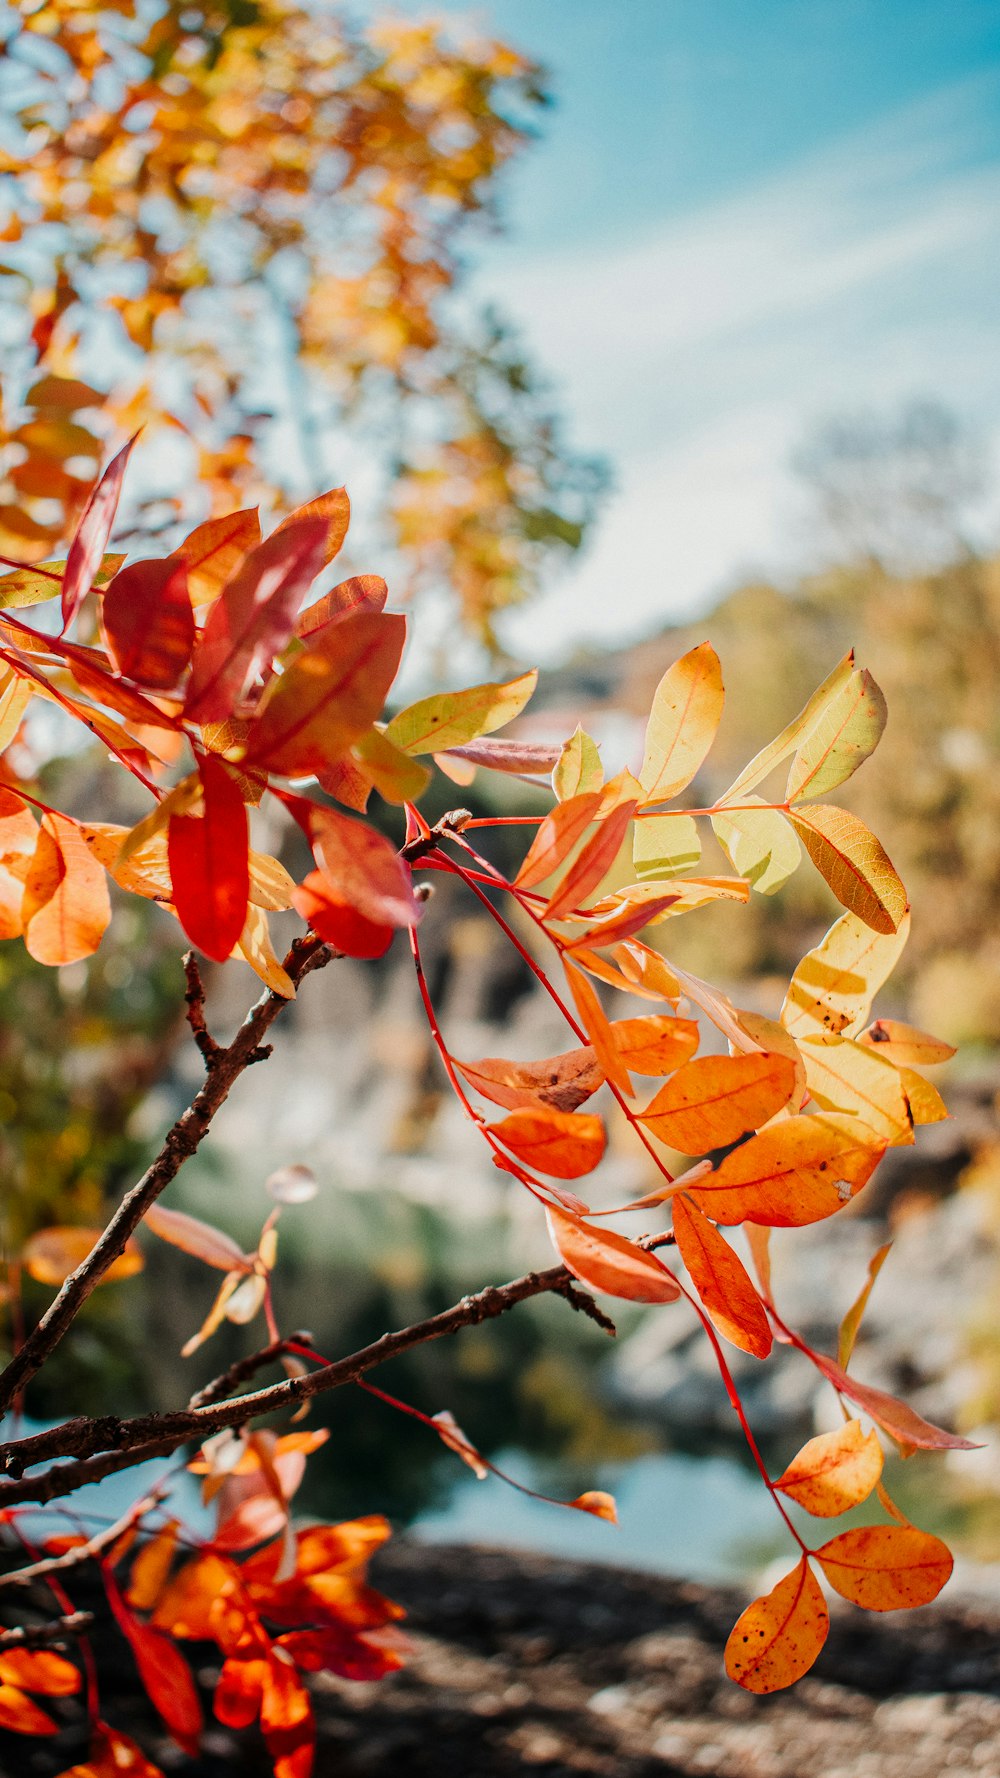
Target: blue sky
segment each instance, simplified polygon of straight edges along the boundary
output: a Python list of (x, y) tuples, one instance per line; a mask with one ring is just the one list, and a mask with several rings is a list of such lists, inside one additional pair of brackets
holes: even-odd
[(894, 406), (912, 395), (940, 396), (996, 443), (1000, 426), (1000, 0), (646, 0), (498, 0), (436, 10), (473, 19), (549, 64), (556, 100), (540, 140), (508, 178), (503, 205), (506, 234), (476, 248), (477, 288), (511, 317), (550, 376), (577, 445), (609, 455), (617, 486), (589, 551), (507, 633), (514, 648), (552, 659), (569, 640), (619, 638), (698, 611), (745, 572), (789, 570), (810, 554), (798, 492), (787, 468), (789, 453), (811, 425), (833, 412)]

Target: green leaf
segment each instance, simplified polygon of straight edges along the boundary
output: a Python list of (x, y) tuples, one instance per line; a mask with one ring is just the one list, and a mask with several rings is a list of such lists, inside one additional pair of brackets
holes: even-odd
[(466, 744), (505, 725), (519, 714), (533, 694), (538, 672), (533, 670), (508, 682), (483, 684), (460, 692), (436, 694), (421, 700), (398, 713), (384, 731), (393, 744), (411, 754), (439, 752)]
[(754, 757), (718, 801), (720, 805), (744, 799), (747, 791), (753, 789), (774, 767), (791, 754), (816, 723), (830, 702), (835, 698), (854, 670), (853, 649), (839, 663), (808, 701), (799, 715)]
[[(711, 817), (712, 827), (734, 869), (761, 894), (774, 894), (796, 870), (801, 857), (801, 850), (794, 831), (781, 813), (761, 803), (760, 809), (740, 809)], [(761, 800), (753, 796), (745, 796), (745, 801), (755, 803)]]
[[(64, 559), (44, 563), (32, 568), (21, 568), (0, 577), (0, 609), (15, 609), (41, 603), (60, 596), (62, 576), (66, 566)], [(117, 573), (126, 559), (124, 554), (104, 554), (100, 568), (94, 578), (94, 585), (103, 586)]]
[(791, 765), (786, 792), (788, 801), (824, 794), (847, 780), (875, 749), (885, 728), (887, 711), (884, 695), (868, 671), (855, 671), (825, 707), (799, 748)]

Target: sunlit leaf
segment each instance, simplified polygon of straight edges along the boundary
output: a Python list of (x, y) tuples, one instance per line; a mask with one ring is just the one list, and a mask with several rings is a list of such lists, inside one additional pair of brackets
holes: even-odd
[(69, 627), (90, 587), (101, 564), (118, 506), (123, 478), (130, 454), (138, 435), (135, 434), (110, 462), (92, 492), (79, 521), (68, 552), (61, 593), (62, 625), (64, 631)]
[(794, 1570), (763, 1597), (754, 1601), (740, 1616), (726, 1644), (725, 1663), (728, 1676), (749, 1692), (765, 1694), (789, 1687), (811, 1669), (829, 1633), (829, 1616), (822, 1591), (804, 1555)]
[(526, 1164), (561, 1179), (580, 1177), (592, 1171), (602, 1159), (606, 1145), (606, 1134), (601, 1118), (592, 1114), (563, 1112), (547, 1106), (515, 1110), (500, 1123), (488, 1127), (496, 1138)]
[[(782, 812), (762, 806), (758, 809), (738, 808), (732, 811), (712, 816), (712, 827), (734, 869), (760, 893), (769, 895), (775, 893), (795, 871), (800, 861), (801, 851), (794, 831)], [(760, 799), (747, 795), (740, 801), (754, 803)]]
[(418, 923), (424, 908), (415, 896), (410, 871), (391, 842), (373, 827), (318, 804), (301, 801), (295, 805), (295, 812), (310, 840), (317, 865), (331, 892), (373, 923), (392, 926), (412, 926)]
[(258, 512), (255, 508), (236, 511), (223, 517), (209, 519), (197, 527), (173, 553), (172, 560), (182, 562), (186, 570), (189, 596), (194, 608), (216, 599), (245, 556), (261, 542), (261, 531)]
[(224, 962), (239, 940), (247, 917), (249, 895), (248, 818), (243, 799), (227, 767), (214, 755), (208, 754), (199, 761), (203, 808), (202, 815), (171, 814), (168, 832), (168, 855), (173, 904), (187, 936), (206, 956)]
[(292, 777), (321, 771), (364, 734), (380, 714), (396, 673), (405, 637), (405, 619), (361, 608), (313, 635), (279, 677), (272, 679), (252, 726), (246, 749), (246, 760)]
[(619, 1052), (613, 1030), (604, 1012), (597, 994), (588, 977), (564, 957), (564, 969), (578, 1015), (591, 1041), (601, 1070), (605, 1077), (624, 1097), (631, 1098), (634, 1094), (628, 1070)]
[(900, 1078), (914, 1125), (919, 1126), (947, 1120), (951, 1114), (936, 1087), (915, 1070), (903, 1066), (900, 1070)]
[(950, 1059), (956, 1052), (954, 1046), (917, 1028), (894, 1019), (878, 1019), (861, 1034), (858, 1042), (874, 1047), (877, 1053), (895, 1064), (916, 1067), (930, 1066)]
[[(595, 832), (585, 843), (577, 857), (553, 891), (546, 907), (544, 917), (549, 920), (559, 920), (580, 905), (601, 883), (613, 864), (621, 848), (636, 806), (633, 802), (624, 802), (602, 819)], [(560, 809), (569, 808), (569, 804), (560, 804)]]
[(907, 908), (906, 890), (879, 841), (858, 817), (833, 805), (818, 804), (790, 811), (789, 820), (823, 878), (840, 903), (876, 932), (887, 934), (897, 932)]
[(213, 1226), (184, 1212), (174, 1211), (155, 1201), (145, 1212), (144, 1225), (161, 1239), (215, 1268), (228, 1272), (234, 1270), (248, 1270), (251, 1262), (234, 1240)]
[(458, 693), (441, 693), (421, 700), (398, 713), (389, 724), (386, 733), (394, 744), (409, 753), (439, 752), (468, 743), (503, 726), (519, 714), (530, 698), (537, 682), (537, 672), (533, 670), (508, 682), (483, 684)]
[(825, 1110), (851, 1113), (892, 1145), (913, 1143), (912, 1124), (899, 1070), (875, 1050), (838, 1035), (825, 1033), (800, 1037), (799, 1044), (809, 1092), (815, 1103)]
[(531, 888), (544, 880), (562, 865), (595, 818), (601, 799), (599, 791), (581, 793), (559, 804), (542, 822), (514, 880), (519, 888)]
[(39, 962), (51, 965), (70, 964), (94, 953), (110, 921), (111, 909), (105, 872), (88, 849), (78, 824), (53, 811), (42, 816), (36, 848), (25, 877), (23, 910), (24, 942), (30, 954)]
[[(60, 1286), (89, 1256), (103, 1231), (100, 1227), (90, 1228), (73, 1225), (54, 1225), (38, 1231), (28, 1239), (22, 1250), (21, 1259), (29, 1275), (38, 1282), (50, 1286)], [(100, 1282), (112, 1282), (132, 1277), (143, 1270), (144, 1260), (134, 1240), (130, 1240), (102, 1275)]]
[(589, 1490), (566, 1503), (569, 1507), (585, 1512), (615, 1525), (619, 1523), (616, 1503), (614, 1496), (604, 1490)]
[(792, 762), (786, 788), (786, 798), (790, 802), (823, 794), (843, 783), (874, 750), (884, 730), (888, 712), (883, 694), (869, 672), (855, 670), (825, 706), (801, 744)]
[(881, 1446), (874, 1430), (866, 1434), (859, 1420), (850, 1420), (840, 1428), (809, 1439), (773, 1484), (816, 1517), (834, 1517), (862, 1503), (871, 1493), (880, 1478), (883, 1462)]
[(719, 805), (745, 800), (745, 794), (756, 786), (777, 765), (791, 754), (816, 723), (850, 678), (854, 670), (853, 649), (841, 660), (828, 677), (812, 695), (797, 717), (755, 756), (718, 800)]
[(713, 648), (706, 642), (691, 650), (666, 671), (655, 692), (645, 737), (643, 765), (639, 775), (646, 802), (668, 801), (691, 781), (710, 749), (720, 721), (724, 700), (721, 666)]
[(106, 1566), (104, 1572), (108, 1600), (119, 1628), (129, 1642), (146, 1696), (163, 1719), (171, 1734), (186, 1753), (197, 1754), (202, 1724), (201, 1708), (189, 1667), (170, 1637), (140, 1622), (127, 1607)]
[(704, 1307), (721, 1333), (736, 1346), (760, 1359), (766, 1358), (772, 1347), (772, 1335), (764, 1307), (738, 1255), (716, 1228), (682, 1193), (673, 1199), (673, 1227), (679, 1251)]
[(593, 1048), (588, 1045), (561, 1055), (550, 1057), (537, 1062), (517, 1063), (501, 1058), (486, 1058), (470, 1063), (455, 1061), (455, 1065), (473, 1088), (485, 1097), (509, 1110), (528, 1108), (539, 1102), (564, 1112), (572, 1112), (599, 1088), (604, 1078)]
[(763, 1130), (727, 1155), (712, 1172), (690, 1190), (699, 1207), (716, 1222), (732, 1224), (748, 1221), (779, 1227), (801, 1226), (832, 1216), (866, 1184), (886, 1147), (854, 1119), (836, 1114), (794, 1116)]
[(661, 815), (636, 821), (633, 839), (633, 861), (636, 877), (641, 880), (652, 878), (668, 878), (692, 869), (701, 858), (701, 840), (697, 824), (691, 815), (679, 813)]
[(590, 736), (579, 726), (564, 744), (552, 773), (553, 792), (561, 803), (579, 794), (598, 790), (602, 787), (604, 775), (598, 747)]
[(912, 1608), (931, 1603), (950, 1577), (954, 1563), (948, 1548), (939, 1538), (910, 1526), (893, 1525), (864, 1527), (843, 1532), (814, 1553), (830, 1583), (843, 1596), (868, 1610), (881, 1611)]
[(305, 638), (326, 624), (339, 618), (347, 612), (361, 607), (376, 611), (383, 611), (388, 597), (387, 583), (379, 576), (366, 574), (351, 577), (335, 586), (298, 615), (295, 625), (295, 634), (300, 638)]
[(849, 1364), (867, 1305), (876, 1279), (891, 1249), (891, 1242), (881, 1245), (869, 1262), (866, 1281), (862, 1289), (840, 1324), (838, 1339), (838, 1362), (845, 1370)]
[(397, 924), (371, 920), (335, 890), (330, 879), (322, 872), (317, 870), (309, 873), (294, 893), (293, 904), (300, 915), (321, 938), (341, 953), (363, 959), (372, 959), (385, 955), (398, 929)]
[(350, 519), (350, 501), (345, 487), (339, 487), (321, 494), (293, 511), (282, 520), (274, 535), (278, 535), (304, 522), (321, 521), (326, 527), (323, 543), (323, 565), (327, 565), (339, 552), (347, 535)]
[(866, 1019), (875, 994), (889, 976), (907, 941), (910, 921), (907, 912), (893, 934), (879, 935), (855, 915), (846, 913), (835, 922), (818, 947), (806, 954), (794, 971), (781, 1012), (781, 1022), (794, 1037), (824, 1032), (852, 1034)]
[[(41, 563), (33, 567), (23, 567), (0, 575), (0, 610), (18, 609), (45, 602), (61, 595), (62, 579), (67, 562), (60, 560)], [(110, 579), (123, 565), (125, 558), (122, 554), (104, 554), (93, 579), (93, 585), (100, 586)]]
[(162, 1769), (148, 1760), (137, 1743), (120, 1731), (99, 1720), (95, 1725), (88, 1760), (83, 1764), (74, 1765), (61, 1774), (59, 1778), (163, 1778)]
[(711, 1056), (684, 1063), (640, 1115), (642, 1123), (661, 1140), (684, 1154), (698, 1155), (729, 1144), (766, 1121), (789, 1100), (795, 1085), (795, 1065), (789, 1058), (773, 1053), (732, 1056)]
[(665, 1015), (648, 1016), (614, 1021), (611, 1027), (615, 1043), (623, 1063), (630, 1072), (657, 1078), (664, 1077), (689, 1059), (697, 1049), (699, 1040), (698, 1026), (694, 1021)]
[(103, 630), (112, 659), (119, 672), (152, 690), (169, 690), (176, 685), (188, 663), (194, 642), (195, 628), (184, 565), (169, 559), (134, 562), (121, 570), (107, 587), (101, 609)]
[(876, 1423), (894, 1438), (904, 1454), (917, 1449), (941, 1450), (946, 1449), (972, 1450), (978, 1448), (974, 1442), (950, 1433), (926, 1420), (910, 1407), (887, 1392), (860, 1383), (831, 1358), (810, 1348), (806, 1348), (806, 1354), (838, 1392), (856, 1403)]
[(153, 1610), (162, 1591), (173, 1564), (178, 1542), (179, 1520), (169, 1519), (156, 1534), (145, 1542), (133, 1562), (126, 1596), (127, 1602), (133, 1610), (147, 1612)]
[(655, 1256), (610, 1229), (596, 1228), (561, 1210), (549, 1206), (546, 1216), (554, 1246), (567, 1268), (583, 1283), (594, 1291), (631, 1301), (654, 1303), (673, 1301), (679, 1297), (679, 1288), (669, 1271)]

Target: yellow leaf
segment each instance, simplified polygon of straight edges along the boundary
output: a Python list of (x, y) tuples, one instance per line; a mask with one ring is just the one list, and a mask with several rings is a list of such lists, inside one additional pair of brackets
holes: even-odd
[(907, 907), (906, 890), (878, 839), (856, 815), (833, 805), (817, 804), (807, 810), (795, 809), (788, 817), (821, 875), (841, 904), (874, 930), (885, 934), (897, 931)]
[(287, 999), (295, 998), (295, 986), (276, 954), (271, 941), (266, 911), (251, 902), (247, 910), (246, 920), (234, 954), (242, 957), (271, 991)]
[(28, 680), (11, 673), (7, 677), (0, 692), (0, 754), (9, 746), (17, 733), (35, 690)]
[(379, 727), (373, 726), (352, 745), (351, 754), (384, 800), (399, 805), (416, 800), (430, 781), (431, 771), (401, 749)]
[(900, 1071), (900, 1078), (914, 1124), (920, 1126), (946, 1120), (950, 1115), (946, 1105), (936, 1087), (916, 1070), (904, 1066)]
[(436, 694), (421, 700), (398, 713), (389, 724), (385, 732), (391, 742), (405, 752), (416, 754), (435, 752), (462, 745), (503, 726), (519, 714), (531, 697), (537, 681), (537, 672), (533, 670), (508, 682), (482, 684), (460, 692)]
[(712, 745), (722, 713), (724, 694), (720, 662), (714, 650), (707, 641), (690, 651), (667, 670), (656, 689), (648, 722), (640, 781), (648, 803), (667, 801), (691, 781)]
[[(781, 812), (762, 806), (759, 810), (743, 808), (712, 816), (712, 827), (734, 869), (760, 893), (769, 895), (775, 893), (797, 868), (801, 855), (799, 843), (793, 830)], [(749, 796), (740, 800), (755, 803), (758, 799)]]
[(812, 696), (797, 717), (755, 756), (718, 800), (720, 805), (745, 799), (745, 793), (755, 787), (771, 770), (791, 753), (819, 719), (828, 705), (838, 694), (855, 669), (853, 649), (838, 664), (833, 671)]
[(848, 1113), (858, 1118), (891, 1145), (908, 1145), (914, 1141), (911, 1118), (899, 1070), (872, 1049), (842, 1036), (825, 1033), (799, 1038), (799, 1049), (803, 1060), (809, 1094), (822, 1109)]
[(834, 1517), (860, 1504), (871, 1494), (881, 1475), (884, 1457), (875, 1431), (865, 1433), (859, 1420), (851, 1420), (839, 1429), (808, 1440), (774, 1485), (816, 1517)]
[(865, 1527), (844, 1532), (815, 1552), (831, 1585), (844, 1597), (869, 1610), (878, 1611), (915, 1608), (932, 1602), (949, 1579), (954, 1566), (950, 1552), (940, 1539), (911, 1526), (894, 1525)]
[(885, 1243), (875, 1253), (869, 1263), (865, 1285), (840, 1324), (838, 1340), (838, 1363), (845, 1371), (849, 1363), (860, 1327), (874, 1283), (891, 1249), (891, 1243)]
[(696, 822), (690, 815), (678, 813), (661, 815), (636, 821), (633, 842), (633, 862), (636, 875), (641, 881), (650, 878), (668, 878), (693, 868), (701, 857), (701, 841)]
[(789, 802), (826, 793), (848, 779), (877, 746), (885, 727), (887, 710), (883, 694), (869, 672), (856, 670), (828, 702), (802, 743), (792, 762), (786, 789), (786, 797)]
[(954, 1046), (901, 1021), (890, 1019), (881, 1019), (874, 1022), (859, 1038), (859, 1042), (876, 1048), (877, 1053), (896, 1064), (917, 1067), (932, 1065), (948, 1060), (956, 1054)]
[(597, 745), (579, 725), (574, 733), (564, 744), (558, 761), (552, 772), (552, 786), (557, 799), (562, 802), (582, 792), (599, 790), (603, 784), (603, 770)]
[(778, 1227), (803, 1226), (834, 1214), (864, 1186), (881, 1158), (885, 1145), (854, 1118), (834, 1113), (791, 1117), (766, 1128), (727, 1155), (712, 1172), (690, 1188), (690, 1196), (714, 1221), (729, 1225), (747, 1221)]
[(792, 1685), (812, 1667), (829, 1633), (829, 1616), (822, 1591), (804, 1555), (796, 1568), (767, 1595), (754, 1601), (741, 1615), (728, 1638), (724, 1661), (729, 1677), (746, 1690), (763, 1695)]
[(852, 1034), (866, 1019), (875, 994), (887, 979), (902, 952), (909, 934), (909, 916), (906, 912), (894, 934), (879, 935), (853, 914), (844, 914), (832, 926), (818, 947), (808, 953), (795, 968), (781, 1012), (781, 1023), (795, 1038), (823, 1032)]

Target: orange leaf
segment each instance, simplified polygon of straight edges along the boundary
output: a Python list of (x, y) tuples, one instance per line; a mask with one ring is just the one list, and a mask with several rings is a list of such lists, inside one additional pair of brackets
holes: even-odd
[(174, 908), (185, 931), (195, 946), (215, 961), (225, 961), (238, 942), (246, 920), (249, 897), (249, 827), (245, 803), (230, 771), (215, 754), (206, 754), (198, 761), (203, 797), (203, 815), (172, 814), (168, 831), (168, 858)]
[(758, 1358), (764, 1359), (772, 1349), (772, 1334), (762, 1303), (746, 1271), (734, 1250), (708, 1219), (681, 1195), (673, 1200), (673, 1227), (679, 1250), (703, 1305), (720, 1332), (736, 1346)]
[(628, 1071), (619, 1054), (612, 1028), (608, 1021), (595, 991), (587, 977), (564, 957), (564, 969), (578, 1014), (590, 1038), (602, 1071), (607, 1079), (627, 1098), (635, 1097)]
[(947, 1547), (939, 1538), (911, 1526), (890, 1525), (865, 1527), (843, 1532), (815, 1552), (831, 1585), (844, 1597), (869, 1610), (882, 1611), (919, 1607), (933, 1601), (950, 1577), (954, 1563)]
[(900, 1079), (913, 1123), (918, 1126), (947, 1120), (950, 1116), (946, 1105), (936, 1087), (916, 1070), (903, 1066), (900, 1070)]
[(679, 1287), (669, 1271), (656, 1256), (609, 1229), (597, 1229), (562, 1210), (549, 1206), (546, 1215), (553, 1244), (566, 1267), (591, 1290), (630, 1301), (659, 1303), (677, 1300), (680, 1294)]
[(886, 1392), (858, 1382), (832, 1359), (807, 1347), (806, 1354), (838, 1392), (858, 1404), (866, 1414), (896, 1440), (905, 1455), (917, 1448), (934, 1450), (949, 1449), (970, 1450), (980, 1448), (972, 1441), (950, 1433), (924, 1419), (905, 1403)]
[(905, 888), (879, 841), (858, 817), (834, 805), (815, 804), (807, 809), (799, 807), (788, 814), (790, 821), (821, 875), (841, 904), (875, 931), (886, 935), (898, 931), (908, 904)]
[(562, 1112), (571, 1113), (599, 1088), (604, 1078), (592, 1047), (585, 1047), (536, 1062), (515, 1063), (502, 1058), (486, 1058), (467, 1064), (456, 1061), (455, 1065), (473, 1088), (485, 1097), (509, 1110), (528, 1109), (539, 1102)]
[(875, 993), (887, 979), (904, 948), (909, 930), (909, 913), (905, 914), (895, 934), (879, 934), (850, 912), (836, 920), (819, 945), (805, 955), (795, 969), (781, 1011), (781, 1023), (795, 1038), (824, 1032), (849, 1034), (866, 1018)]
[(54, 811), (42, 817), (36, 848), (25, 878), (23, 916), (26, 948), (37, 961), (52, 965), (68, 964), (93, 954), (110, 922), (110, 903), (105, 872), (90, 853), (77, 824)]
[(11, 1648), (0, 1653), (0, 1681), (48, 1696), (71, 1696), (81, 1689), (81, 1672), (67, 1659), (51, 1651)]
[(804, 1555), (796, 1568), (767, 1595), (754, 1601), (741, 1615), (731, 1633), (725, 1649), (725, 1666), (729, 1677), (749, 1692), (763, 1695), (792, 1685), (812, 1667), (829, 1633), (829, 1615), (821, 1589)]
[(865, 1185), (886, 1147), (852, 1117), (832, 1114), (793, 1116), (762, 1131), (726, 1156), (718, 1166), (692, 1189), (692, 1197), (713, 1220), (727, 1225), (748, 1221), (778, 1227), (801, 1226), (833, 1215)]
[(376, 575), (367, 574), (352, 577), (336, 585), (313, 604), (300, 613), (295, 624), (295, 635), (302, 639), (351, 610), (361, 607), (377, 611), (383, 611), (388, 595), (388, 589), (384, 580)]
[(0, 1682), (0, 1728), (24, 1734), (45, 1735), (58, 1733), (57, 1725), (51, 1716), (43, 1710), (17, 1686)]
[[(605, 877), (618, 855), (636, 807), (634, 800), (620, 804), (601, 820), (597, 830), (583, 846), (578, 856), (554, 890), (546, 907), (544, 917), (548, 920), (561, 919), (583, 902)], [(565, 803), (558, 806), (563, 811), (571, 805)]]
[(399, 664), (406, 628), (404, 618), (361, 608), (315, 633), (279, 677), (272, 680), (250, 731), (245, 758), (284, 775), (301, 776), (324, 770), (370, 727), (381, 711)]
[(168, 691), (175, 687), (190, 659), (196, 635), (184, 564), (170, 559), (140, 561), (123, 568), (106, 589), (101, 609), (102, 627), (108, 649), (119, 672), (150, 689)]
[(879, 1019), (860, 1035), (858, 1042), (877, 1048), (877, 1052), (896, 1064), (919, 1067), (937, 1064), (953, 1057), (956, 1052), (954, 1046), (910, 1025), (894, 1019)]
[(664, 1077), (692, 1056), (698, 1047), (699, 1033), (696, 1022), (667, 1015), (652, 1015), (616, 1021), (611, 1026), (616, 1047), (626, 1068), (643, 1076)]
[(208, 603), (216, 598), (246, 555), (261, 542), (261, 534), (258, 511), (254, 508), (236, 511), (224, 517), (210, 519), (197, 527), (173, 553), (171, 560), (182, 563), (186, 569), (189, 597), (194, 607)]
[(61, 1774), (59, 1778), (163, 1778), (162, 1769), (146, 1759), (139, 1746), (128, 1737), (99, 1720), (94, 1726), (94, 1734), (88, 1759), (85, 1764), (75, 1765)]
[[(54, 1225), (38, 1231), (26, 1242), (21, 1255), (25, 1268), (33, 1279), (45, 1285), (60, 1286), (88, 1257), (102, 1234), (102, 1229), (63, 1225)], [(130, 1240), (121, 1254), (114, 1259), (101, 1279), (102, 1283), (125, 1279), (142, 1271), (144, 1260), (134, 1241)]]
[(273, 535), (277, 535), (304, 522), (322, 521), (326, 528), (322, 548), (323, 565), (329, 564), (340, 551), (348, 530), (350, 519), (350, 500), (344, 487), (339, 487), (321, 494), (295, 510), (282, 520)]
[(145, 1543), (133, 1561), (126, 1601), (135, 1610), (146, 1612), (154, 1610), (169, 1574), (177, 1546), (179, 1520), (170, 1520), (151, 1538)]
[(189, 1667), (169, 1636), (138, 1621), (126, 1605), (109, 1569), (104, 1565), (103, 1572), (108, 1600), (119, 1627), (131, 1646), (144, 1690), (178, 1744), (192, 1756), (197, 1754), (202, 1724), (201, 1708)]
[(613, 1524), (618, 1524), (618, 1517), (616, 1503), (613, 1495), (603, 1490), (588, 1490), (566, 1504), (570, 1507), (590, 1514)]
[[(572, 951), (613, 946), (633, 936), (677, 904), (680, 897), (669, 892), (647, 900), (635, 901), (612, 899), (614, 910), (610, 915), (601, 914), (586, 930), (569, 941), (567, 948)], [(593, 913), (592, 909), (587, 911), (587, 918)]]
[(722, 713), (724, 696), (720, 662), (714, 650), (707, 641), (689, 652), (669, 668), (657, 687), (646, 731), (644, 757), (640, 779), (647, 803), (667, 801), (691, 781), (712, 745)]
[(858, 1505), (868, 1497), (880, 1478), (884, 1460), (876, 1432), (865, 1433), (859, 1420), (850, 1420), (843, 1427), (808, 1440), (774, 1485), (816, 1517), (833, 1517)]
[(775, 1053), (713, 1056), (687, 1062), (675, 1073), (640, 1116), (652, 1133), (684, 1154), (698, 1155), (727, 1145), (762, 1124), (787, 1103), (795, 1087), (796, 1069), (792, 1059)]
[(223, 720), (231, 715), (254, 679), (262, 675), (293, 634), (295, 619), (302, 597), (323, 566), (325, 527), (321, 520), (303, 520), (287, 531), (278, 531), (249, 552), (213, 607), (195, 648), (185, 710), (188, 717), (200, 723)]
[(122, 482), (128, 459), (138, 434), (134, 434), (109, 464), (91, 494), (81, 516), (68, 552), (61, 594), (63, 632), (68, 628), (100, 568), (119, 502)]
[(367, 824), (298, 798), (292, 809), (309, 838), (327, 892), (374, 924), (384, 926), (416, 926), (424, 908), (415, 898), (410, 871), (388, 839)]
[(186, 1213), (169, 1209), (154, 1202), (145, 1212), (144, 1225), (161, 1239), (209, 1265), (225, 1272), (250, 1269), (251, 1262), (232, 1238), (214, 1227)]
[(525, 888), (533, 887), (551, 875), (564, 861), (593, 820), (601, 801), (600, 791), (580, 793), (561, 803), (547, 815), (541, 824), (514, 880), (517, 887)]
[(449, 1410), (442, 1410), (430, 1417), (443, 1443), (460, 1457), (474, 1473), (479, 1480), (486, 1479), (489, 1473), (488, 1468)]
[(601, 1117), (583, 1113), (570, 1114), (542, 1106), (517, 1110), (501, 1122), (487, 1127), (501, 1143), (527, 1164), (561, 1179), (581, 1177), (594, 1169), (603, 1157), (607, 1139)]

